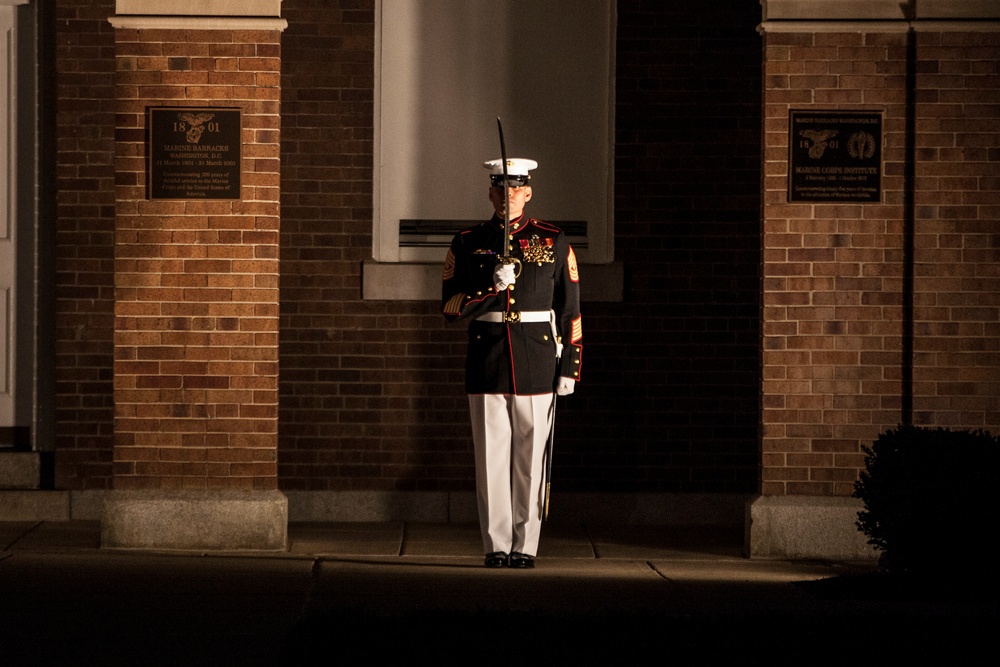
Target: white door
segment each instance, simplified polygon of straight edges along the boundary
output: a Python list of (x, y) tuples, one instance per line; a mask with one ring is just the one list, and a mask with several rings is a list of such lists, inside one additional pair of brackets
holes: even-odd
[(14, 40), (14, 7), (0, 5), (0, 427), (14, 425), (15, 335), (15, 289), (16, 261), (15, 160), (14, 131), (16, 119), (14, 115), (16, 93), (14, 89), (16, 66), (15, 58), (16, 50)]

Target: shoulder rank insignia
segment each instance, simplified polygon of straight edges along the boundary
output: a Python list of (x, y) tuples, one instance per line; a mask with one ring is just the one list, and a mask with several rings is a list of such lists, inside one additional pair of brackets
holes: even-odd
[(552, 238), (541, 238), (537, 235), (533, 235), (527, 239), (520, 239), (519, 242), (522, 253), (522, 261), (526, 262), (551, 263), (555, 261)]
[(455, 268), (456, 262), (454, 254), (450, 248), (449, 249), (446, 258), (441, 280), (446, 281), (454, 277)]
[(568, 256), (568, 268), (570, 280), (573, 282), (579, 282), (579, 274), (577, 260), (572, 248), (570, 246)]

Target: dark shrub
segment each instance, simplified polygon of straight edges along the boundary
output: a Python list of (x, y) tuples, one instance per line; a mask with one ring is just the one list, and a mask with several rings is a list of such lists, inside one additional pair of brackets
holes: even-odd
[(854, 496), (864, 502), (864, 511), (859, 512), (857, 526), (868, 538), (868, 542), (883, 552), (881, 563), (888, 571), (930, 575), (941, 574), (945, 570), (967, 574), (981, 573), (992, 564), (996, 552), (992, 545), (998, 534), (998, 494), (1000, 486), (1000, 439), (982, 431), (954, 431), (911, 426), (901, 426), (880, 435), (871, 448), (865, 447), (865, 470), (855, 484)]

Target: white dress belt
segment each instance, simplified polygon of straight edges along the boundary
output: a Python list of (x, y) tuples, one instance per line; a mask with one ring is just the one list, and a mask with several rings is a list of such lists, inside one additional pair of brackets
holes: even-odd
[(506, 312), (494, 311), (479, 316), (475, 318), (478, 321), (493, 323), (502, 323), (506, 322), (511, 323), (550, 322), (550, 311), (510, 311)]
[(562, 357), (563, 345), (556, 324), (554, 311), (512, 311), (506, 312), (494, 311), (478, 316), (474, 320), (491, 323), (514, 323), (549, 322), (553, 339), (556, 345), (555, 354), (557, 359)]

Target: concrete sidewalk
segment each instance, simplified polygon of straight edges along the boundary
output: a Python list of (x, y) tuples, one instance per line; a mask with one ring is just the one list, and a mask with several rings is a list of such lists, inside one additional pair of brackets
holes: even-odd
[(919, 645), (921, 653), (947, 647), (952, 659), (992, 637), (998, 617), (995, 597), (892, 590), (873, 585), (871, 563), (747, 560), (742, 555), (742, 536), (725, 529), (677, 527), (547, 527), (534, 571), (484, 569), (477, 526), (448, 524), (291, 524), (289, 551), (272, 554), (218, 554), (108, 551), (99, 549), (98, 522), (65, 523), (0, 523), (0, 606), (6, 618), (0, 630), (0, 664), (247, 665), (330, 663), (341, 660), (429, 659), (436, 663), (477, 662), (498, 643), (505, 646), (503, 662), (520, 661), (513, 655), (530, 647), (533, 656), (631, 664), (661, 663), (704, 664), (736, 658), (746, 664), (774, 664), (775, 657), (844, 649), (893, 656)]

